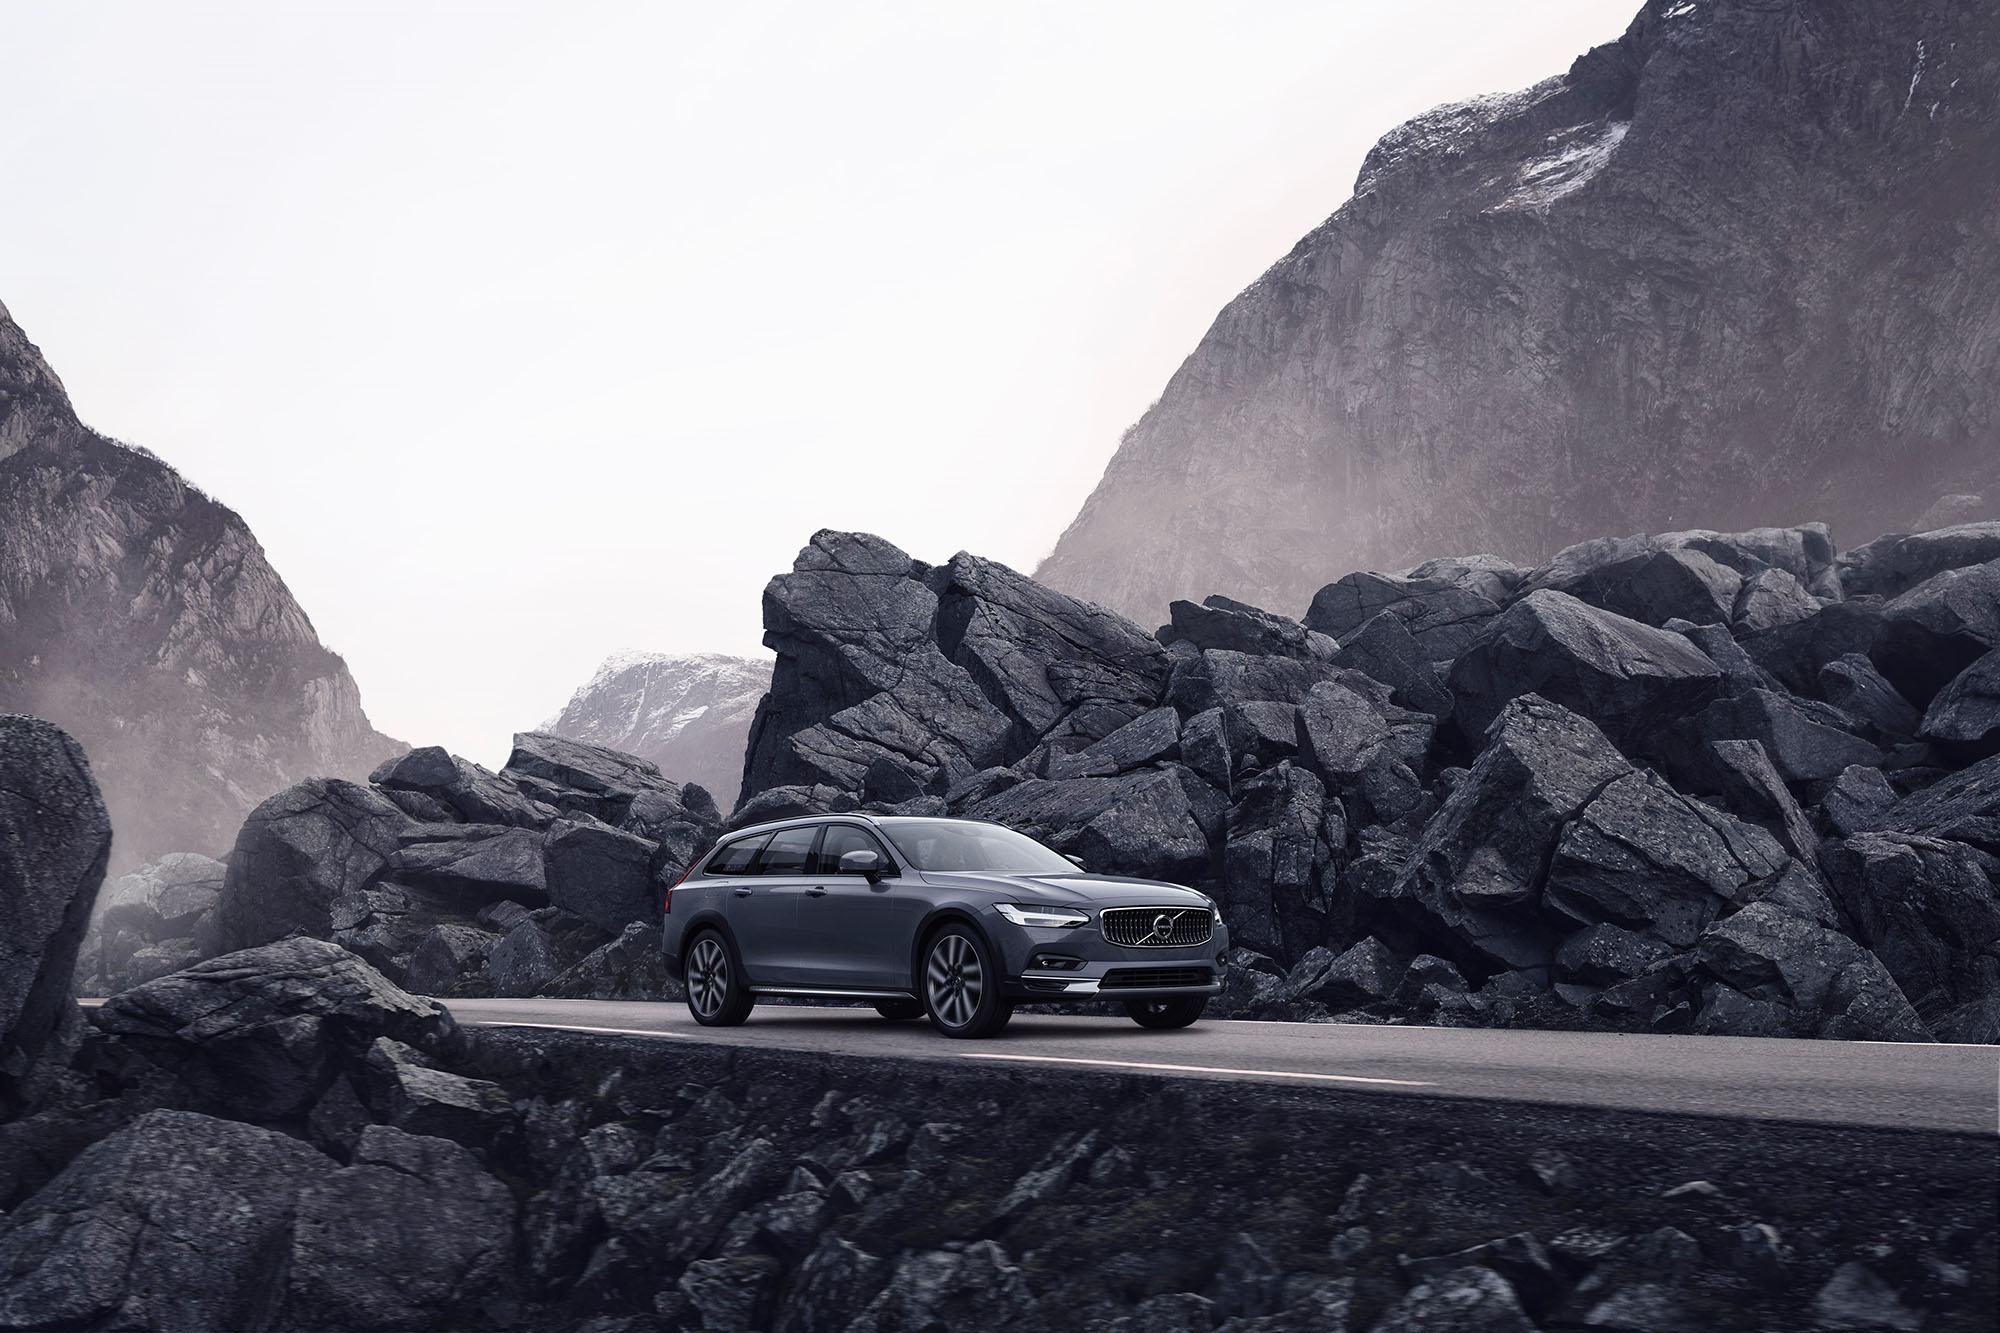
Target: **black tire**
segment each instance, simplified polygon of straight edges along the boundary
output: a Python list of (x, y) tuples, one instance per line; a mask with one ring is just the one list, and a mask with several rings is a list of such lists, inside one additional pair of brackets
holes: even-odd
[(925, 1016), (925, 1011), (921, 1001), (896, 999), (879, 1002), (874, 1005), (876, 1012), (886, 1019), (894, 1021), (905, 1021), (919, 1019)]
[(687, 1005), (692, 1015), (700, 1025), (721, 1027), (740, 1025), (748, 1016), (754, 1004), (754, 996), (744, 984), (731, 951), (721, 936), (712, 929), (698, 934), (688, 949), (685, 969)]
[(935, 1029), (948, 1037), (981, 1038), (997, 1034), (1013, 1016), (1013, 1003), (1002, 998), (1000, 990), (1001, 974), (986, 943), (971, 928), (957, 923), (944, 925), (926, 944), (920, 978), (925, 1011)]
[(1134, 1022), (1145, 1028), (1162, 1030), (1185, 1028), (1197, 1021), (1204, 1013), (1209, 997), (1197, 995), (1155, 999), (1135, 999), (1125, 1001), (1125, 1009)]

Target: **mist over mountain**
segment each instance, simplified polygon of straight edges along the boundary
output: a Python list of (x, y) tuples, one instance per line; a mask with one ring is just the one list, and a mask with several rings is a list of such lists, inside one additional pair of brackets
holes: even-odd
[[(1528, 564), (1589, 535), (1826, 519), (1844, 545), (1906, 528), (1943, 496), (1972, 494), (2000, 507), (2000, 8), (1880, 0), (1650, 0), (1621, 39), (1584, 54), (1568, 72), (1519, 93), (1440, 107), (1388, 133), (1365, 160), (1352, 199), (1230, 304), (1121, 445), (1100, 483), (1036, 576), (1153, 624), (1172, 599), (1218, 592), (1296, 615), (1317, 587), (1353, 569), (1397, 569), (1444, 551), (1488, 551)], [(1989, 517), (1961, 500), (1955, 517)]]
[(578, 689), (562, 712), (539, 728), (569, 739), (608, 746), (652, 761), (675, 779), (705, 786), (723, 810), (733, 807), (741, 785), (748, 734), (759, 700), (771, 685), (772, 662), (714, 654), (679, 655), (627, 652), (609, 656), (589, 681)]
[(127, 868), (171, 851), (224, 852), (251, 808), (274, 792), (312, 775), (360, 776), (404, 746), (372, 729), (344, 661), (320, 644), (310, 622), (239, 515), (195, 489), (151, 454), (110, 440), (81, 424), (57, 375), (0, 306), (0, 713), (27, 713), (59, 724), (82, 742), (100, 782), (115, 832), (112, 869)]

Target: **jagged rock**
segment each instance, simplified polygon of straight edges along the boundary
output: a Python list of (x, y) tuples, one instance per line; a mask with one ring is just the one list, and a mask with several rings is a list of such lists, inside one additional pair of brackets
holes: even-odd
[(1308, 948), (1327, 937), (1329, 898), (1324, 869), (1347, 840), (1339, 804), (1327, 801), (1323, 784), (1311, 773), (1285, 761), (1275, 768), (1238, 785), (1238, 801), (1228, 816), (1229, 837), (1223, 853), (1222, 907), (1236, 942), (1282, 959), (1296, 959)]
[(1742, 575), (1699, 550), (1664, 546), (1659, 538), (1638, 537), (1589, 540), (1561, 551), (1547, 566), (1530, 574), (1525, 586), (1530, 593), (1553, 588), (1594, 606), (1651, 626), (1663, 626), (1668, 620), (1681, 619), (1697, 624), (1729, 623), (1744, 581)]
[(1403, 1258), (1400, 1265), (1406, 1279), (1422, 1282), (1445, 1278), (1457, 1270), (1473, 1266), (1488, 1268), (1501, 1275), (1531, 1309), (1549, 1305), (1562, 1294), (1564, 1284), (1546, 1250), (1535, 1235), (1525, 1232), (1488, 1241), (1452, 1253), (1418, 1258)]
[(1926, 740), (1960, 745), (1980, 754), (2000, 748), (2000, 648), (1983, 655), (1951, 681), (1932, 702), (1924, 716), (1919, 734)]
[(1884, 606), (1880, 599), (1866, 598), (1828, 604), (1809, 617), (1742, 639), (1744, 652), (1784, 688), (1807, 697), (1814, 692), (1819, 674), (1826, 666), (1851, 654), (1869, 656), (1882, 635)]
[(1181, 754), (1188, 768), (1225, 793), (1231, 788), (1233, 768), (1222, 708), (1217, 707), (1194, 715), (1183, 724), (1181, 731)]
[(1035, 1300), (1019, 1269), (1008, 1262), (1006, 1251), (992, 1240), (980, 1240), (960, 1251), (918, 1250), (901, 1255), (884, 1289), (847, 1328), (846, 1333), (895, 1333), (900, 1330), (928, 1328), (1001, 1328), (1034, 1322)]
[(1910, 534), (1891, 533), (1844, 552), (1838, 560), (1841, 583), (1848, 596), (1871, 594), (1894, 598), (1945, 571), (1988, 563), (2000, 558), (2000, 522), (1981, 522)]
[(13, 1099), (29, 1091), (32, 1067), (56, 1045), (63, 1030), (74, 1027), (76, 1011), (70, 997), (79, 952), (110, 853), (112, 830), (89, 763), (79, 745), (59, 728), (31, 717), (0, 716), (0, 1119), (10, 1112)]
[(1183, 657), (1173, 662), (1164, 701), (1189, 717), (1228, 705), (1258, 701), (1297, 703), (1318, 683), (1337, 677), (1339, 669), (1330, 662), (1254, 655), (1222, 650), (1204, 650), (1197, 656)]
[(1296, 705), (1271, 701), (1250, 701), (1227, 705), (1222, 710), (1225, 740), (1232, 758), (1232, 774), (1238, 778), (1247, 777), (1298, 755), (1299, 746), (1299, 712)]
[(814, 1251), (801, 1264), (792, 1282), (792, 1298), (784, 1303), (774, 1327), (774, 1333), (842, 1333), (882, 1286), (888, 1263), (835, 1234), (825, 1234)]
[(1928, 1042), (1932, 1038), (1880, 960), (1845, 936), (1765, 902), (1755, 902), (1709, 928), (1697, 946), (1698, 961), (1708, 973), (1751, 1000), (1779, 1006), (1799, 1035)]
[(1673, 946), (1652, 935), (1642, 934), (1609, 924), (1587, 926), (1564, 940), (1554, 956), (1556, 975), (1568, 981), (1599, 986), (1609, 986), (1645, 974), (1652, 966), (1675, 953)]
[(1467, 569), (1467, 583), (1456, 583), (1443, 576), (1443, 561), (1403, 574), (1353, 573), (1319, 590), (1305, 618), (1306, 627), (1342, 641), (1377, 614), (1392, 614), (1404, 623), (1424, 659), (1432, 663), (1454, 661), (1477, 637), (1518, 582), (1522, 572), (1497, 560), (1492, 568)]
[(1386, 897), (1419, 912), (1437, 931), (1436, 941), (1449, 940), (1487, 966), (1518, 967), (1545, 966), (1552, 960), (1554, 940), (1548, 928), (1526, 913), (1539, 901), (1544, 873), (1565, 826), (1610, 782), (1633, 771), (1629, 762), (1585, 718), (1537, 696), (1527, 694), (1508, 703), (1493, 724), (1479, 759), (1428, 824)]
[(1102, 739), (1077, 752), (1050, 757), (1046, 776), (1052, 779), (1114, 776), (1157, 762), (1179, 758), (1181, 754), (1181, 727), (1179, 716), (1173, 708), (1162, 707), (1146, 712)]
[(1867, 826), (1869, 831), (1898, 832), (1956, 839), (2000, 855), (2000, 755), (1974, 764), (1902, 799)]
[(539, 993), (557, 997), (608, 1000), (665, 1000), (682, 998), (681, 988), (667, 976), (662, 955), (660, 927), (654, 922), (631, 922), (617, 938), (595, 950), (546, 983)]
[(1391, 998), (1409, 965), (1371, 935), (1297, 978), (1295, 982), (1288, 981), (1288, 991), (1296, 999), (1320, 1002), (1332, 1013), (1383, 1003)]
[(476, 926), (504, 936), (532, 915), (530, 909), (510, 900), (503, 899), (486, 904), (476, 912), (473, 919)]
[(1745, 579), (1734, 606), (1732, 622), (1739, 633), (1757, 634), (1800, 621), (1818, 613), (1822, 606), (1798, 578), (1785, 570), (1769, 568)]
[(1924, 718), (1870, 661), (1859, 653), (1844, 653), (1819, 669), (1819, 692), (1821, 697), (1845, 714), (1864, 723), (1872, 730), (1874, 739), (1893, 743), (1915, 735)]
[(323, 939), (333, 933), (331, 911), (336, 899), (365, 887), (381, 872), (415, 823), (400, 809), (370, 789), (339, 780), (312, 779), (282, 791), (254, 809), (238, 834), (221, 897), (215, 909), (219, 946), (232, 950), (264, 945), (295, 931)]
[(1275, 1313), (1283, 1304), (1285, 1272), (1255, 1237), (1246, 1232), (1238, 1232), (1221, 1246), (1220, 1261), (1209, 1294), (1216, 1311), (1226, 1316), (1254, 1318)]
[(1453, 998), (1464, 996), (1469, 989), (1465, 978), (1451, 962), (1443, 958), (1427, 954), (1419, 954), (1411, 962), (1400, 979), (1392, 998), (1397, 1007), (1427, 1016), (1450, 1003)]
[(1853, 722), (1831, 706), (1769, 690), (1752, 690), (1711, 702), (1691, 724), (1687, 733), (1709, 741), (1744, 740), (1759, 742), (1780, 776), (1790, 783), (1832, 778), (1851, 765), (1875, 766), (1883, 761), (1882, 752), (1852, 732)]
[(752, 1333), (766, 1324), (763, 1314), (775, 1298), (783, 1267), (769, 1255), (745, 1254), (692, 1262), (676, 1284), (702, 1318), (700, 1327), (708, 1333)]
[(568, 814), (583, 814), (616, 826), (625, 820), (638, 797), (649, 793), (678, 804), (682, 793), (681, 784), (666, 779), (655, 764), (630, 753), (545, 732), (515, 733), (510, 759), (498, 776), (519, 785), (525, 793)]
[(1172, 637), (1200, 648), (1316, 660), (1328, 660), (1339, 646), (1299, 622), (1224, 597), (1210, 596), (1200, 606), (1179, 599), (1170, 605)]
[(390, 855), (381, 873), (399, 882), (438, 889), (480, 904), (495, 898), (506, 898), (533, 909), (549, 903), (541, 833), (512, 826), (452, 823), (415, 826), (399, 835), (399, 847)]
[(1877, 826), (1877, 822), (1899, 799), (1896, 791), (1878, 768), (1855, 766), (1842, 771), (1831, 787), (1820, 807), (1834, 833), (1844, 836)]
[(529, 798), (514, 782), (435, 746), (418, 748), (381, 764), (370, 776), (370, 782), (386, 790), (414, 791), (430, 797), (466, 822), (543, 829), (560, 813), (552, 806)]
[(593, 922), (557, 907), (537, 910), (506, 934), (487, 956), (485, 973), (495, 997), (520, 997), (540, 994), (543, 988), (612, 940), (605, 930)]
[(1421, 807), (1426, 795), (1387, 713), (1343, 680), (1316, 685), (1298, 709), (1297, 718), (1304, 760), (1348, 800), (1350, 813), (1359, 814), (1363, 823), (1396, 821)]
[(1722, 672), (1725, 696), (1756, 689), (1782, 689), (1774, 677), (1754, 661), (1724, 625), (1698, 625), (1683, 621), (1669, 621), (1665, 627), (1681, 634), (1703, 652)]
[(1508, 1280), (1487, 1266), (1467, 1266), (1423, 1280), (1387, 1311), (1373, 1327), (1370, 1333), (1533, 1333), (1534, 1328)]
[(403, 985), (413, 993), (427, 995), (451, 995), (462, 978), (480, 974), (486, 959), (502, 937), (494, 932), (473, 927), (446, 924), (433, 927), (425, 936), (405, 970)]
[(645, 839), (599, 824), (564, 820), (552, 826), (545, 845), (550, 905), (578, 915), (614, 935), (632, 922), (657, 916), (661, 894), (654, 886), (652, 867), (657, 845)]
[(377, 1037), (366, 1050), (365, 1065), (369, 1102), (390, 1125), (411, 1135), (433, 1136), (476, 1147), (488, 1146), (513, 1117), (512, 1103), (503, 1089), (489, 1081), (469, 1078), (432, 1067), (417, 1049), (388, 1037)]
[(1709, 750), (1712, 761), (1709, 769), (1724, 800), (1732, 810), (1755, 821), (1778, 836), (1790, 855), (1810, 865), (1816, 858), (1819, 840), (1761, 742), (1754, 740), (1724, 740), (1711, 743)]
[(422, 1328), (500, 1321), (511, 1315), (515, 1272), (512, 1197), (464, 1147), (441, 1138), (415, 1135), (387, 1126), (370, 1124), (361, 1134), (349, 1166), (314, 1178), (299, 1191), (281, 1323), (291, 1329)]
[(2000, 644), (2000, 559), (1988, 563), (1940, 573), (1892, 600), (1884, 609), (1882, 631), (1869, 655), (1885, 677), (1912, 703), (1924, 707), (1957, 675)]
[(1813, 1298), (1812, 1312), (1820, 1327), (1837, 1330), (1894, 1330), (1898, 1333), (1917, 1333), (1924, 1323), (1923, 1313), (1905, 1306), (1892, 1288), (1871, 1270), (1856, 1260), (1841, 1265)]
[(157, 1109), (84, 1151), (55, 1180), (0, 1223), (0, 1269), (10, 1276), (0, 1287), (0, 1325), (15, 1328), (145, 1327), (167, 1329), (267, 1328), (283, 1290), (283, 1257), (289, 1244), (299, 1192), (333, 1176), (336, 1164), (303, 1142), (262, 1128), (181, 1111)]
[(1186, 883), (1204, 878), (1208, 865), (1208, 843), (1194, 819), (1182, 784), (1171, 772), (1148, 770), (1110, 778), (1082, 778), (1066, 781), (1028, 780), (967, 808), (964, 815), (1006, 824), (1040, 839), (1060, 852), (1080, 858), (1091, 871)]
[(1363, 673), (1391, 687), (1396, 704), (1438, 717), (1449, 716), (1453, 703), (1451, 691), (1401, 617), (1386, 612), (1367, 621), (1344, 642), (1333, 660), (1338, 666)]
[(1697, 710), (1721, 690), (1721, 672), (1684, 637), (1603, 611), (1557, 591), (1539, 590), (1511, 606), (1452, 668), (1451, 682), (1459, 725), (1470, 736), (1482, 735), (1509, 701), (1531, 692), (1584, 715), (1615, 740), (1642, 741), (1671, 720)]
[(1065, 1135), (1048, 1150), (1034, 1166), (1017, 1178), (995, 1207), (993, 1216), (996, 1223), (1012, 1218), (1030, 1208), (1058, 1197), (1075, 1181), (1090, 1158), (1101, 1146), (1103, 1134), (1095, 1128)]
[(148, 940), (191, 937), (199, 921), (216, 906), (226, 874), (225, 864), (195, 853), (171, 853), (105, 883), (93, 913), (93, 929), (106, 930), (130, 929)]
[(407, 994), (360, 959), (333, 944), (306, 938), (294, 938), (209, 960), (111, 997), (93, 1013), (91, 1020), (179, 1078), (201, 1102), (252, 1120), (275, 1120), (304, 1114), (331, 1082), (340, 1064), (358, 1059), (371, 1040), (382, 1035), (426, 1049), (439, 1049), (457, 1030), (445, 1007)]
[[(1216, 1328), (1217, 1320), (1214, 1302), (1193, 1292), (1177, 1292), (1148, 1297), (1131, 1308), (1129, 1312), (1103, 1325), (1102, 1333), (1209, 1333)], [(1328, 1327), (1340, 1328), (1339, 1323)]]
[(1988, 1019), (1982, 1002), (2000, 997), (2000, 898), (1978, 856), (1967, 846), (1941, 839), (1894, 833), (1860, 833), (1828, 847), (1825, 862), (1830, 883), (1853, 925), (1855, 937), (1881, 960), (1925, 1023), (1945, 1041), (2000, 1041), (2000, 1032), (1972, 1031)]
[(170, 939), (134, 951), (126, 965), (123, 989), (133, 985), (138, 985), (178, 971), (200, 960), (204, 953), (192, 939)]

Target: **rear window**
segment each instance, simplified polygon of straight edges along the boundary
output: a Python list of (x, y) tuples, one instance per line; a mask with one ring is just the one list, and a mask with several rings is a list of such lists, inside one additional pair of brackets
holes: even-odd
[(756, 854), (769, 840), (771, 835), (767, 834), (738, 840), (721, 847), (706, 865), (704, 871), (705, 875), (741, 875), (749, 873), (749, 867)]
[(770, 836), (768, 843), (757, 860), (754, 873), (761, 875), (803, 875), (807, 873), (807, 866), (814, 842), (819, 832), (818, 826), (806, 826), (780, 830)]

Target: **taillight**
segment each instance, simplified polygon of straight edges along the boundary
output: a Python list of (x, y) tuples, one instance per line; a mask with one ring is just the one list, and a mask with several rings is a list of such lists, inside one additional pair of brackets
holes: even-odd
[(663, 904), (663, 914), (670, 914), (673, 889), (677, 887), (694, 873), (695, 865), (691, 864), (681, 877), (668, 887)]

